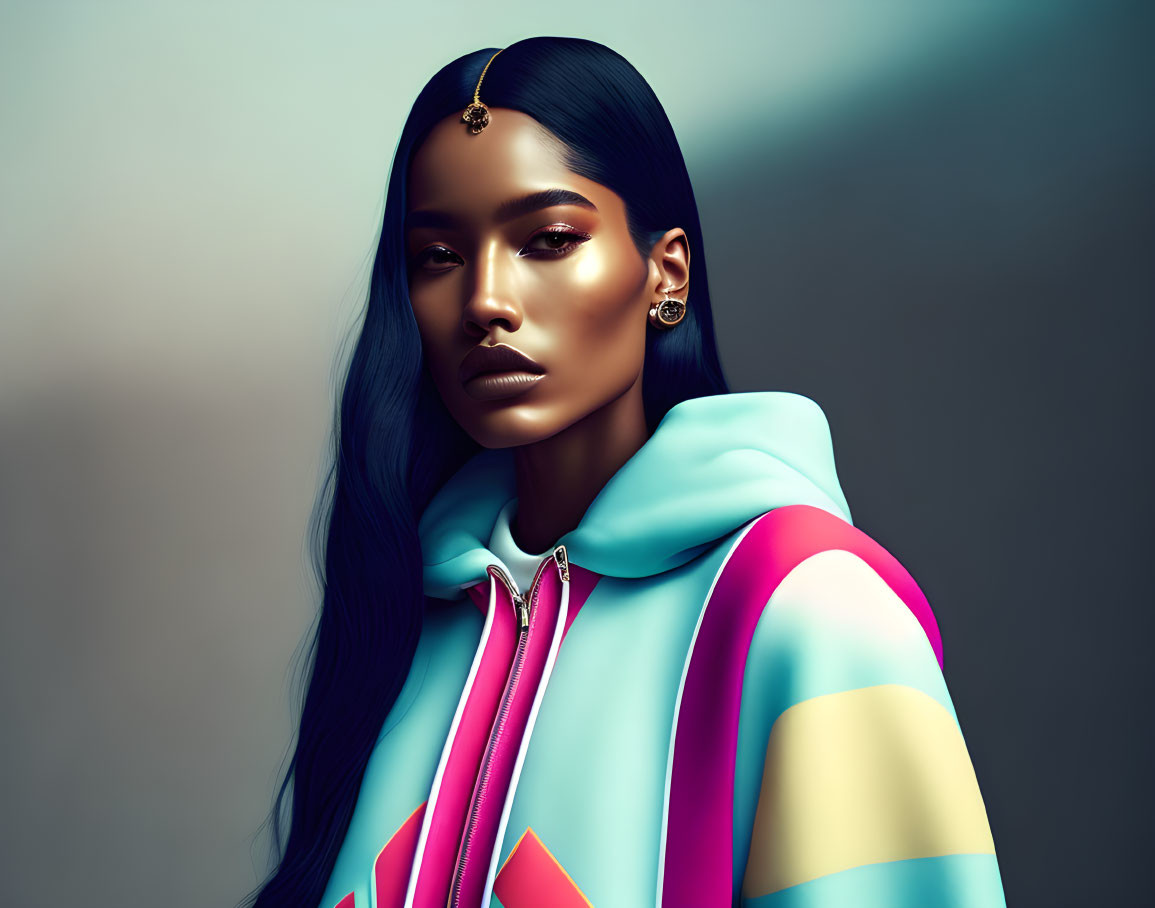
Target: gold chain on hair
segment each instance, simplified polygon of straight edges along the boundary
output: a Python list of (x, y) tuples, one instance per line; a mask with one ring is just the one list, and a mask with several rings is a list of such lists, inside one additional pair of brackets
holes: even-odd
[(475, 135), (480, 133), (490, 122), (489, 110), (487, 106), (480, 101), (479, 93), (481, 84), (489, 68), (496, 56), (502, 52), (504, 48), (494, 54), (486, 64), (479, 77), (473, 96), (473, 101), (465, 109), (462, 115), (462, 121), (467, 124), (471, 133)]

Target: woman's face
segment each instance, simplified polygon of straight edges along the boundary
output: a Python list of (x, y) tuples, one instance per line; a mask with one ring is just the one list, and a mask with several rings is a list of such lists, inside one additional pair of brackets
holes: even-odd
[[(494, 107), (489, 125), (478, 135), (470, 134), (456, 115), (445, 118), (432, 131), (413, 157), (408, 180), (406, 234), (410, 297), (430, 374), (451, 416), (482, 446), (494, 448), (526, 444), (548, 438), (616, 399), (641, 382), (649, 307), (664, 285), (656, 263), (640, 256), (629, 234), (624, 202), (616, 193), (565, 168), (561, 143), (525, 113)], [(501, 357), (510, 348), (531, 362)]]

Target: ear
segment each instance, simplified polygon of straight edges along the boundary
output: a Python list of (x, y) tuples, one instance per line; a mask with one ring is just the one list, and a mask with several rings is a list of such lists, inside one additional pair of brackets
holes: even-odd
[(687, 236), (682, 228), (671, 228), (653, 246), (649, 261), (650, 283), (649, 287), (651, 303), (655, 303), (667, 296), (672, 296), (687, 302), (689, 278), (690, 254)]

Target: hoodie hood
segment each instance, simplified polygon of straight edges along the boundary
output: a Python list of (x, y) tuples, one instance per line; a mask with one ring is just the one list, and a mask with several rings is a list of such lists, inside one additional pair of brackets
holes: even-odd
[[(672, 569), (689, 561), (738, 528), (774, 508), (798, 504), (814, 505), (851, 523), (849, 510), (837, 479), (830, 430), (822, 409), (812, 399), (790, 392), (746, 392), (694, 398), (671, 407), (647, 442), (611, 477), (587, 509), (578, 526), (555, 542), (566, 547), (570, 562), (599, 574), (623, 578), (646, 577)], [(517, 496), (512, 448), (483, 450), (465, 463), (434, 496), (419, 522), (425, 594), (442, 600), (459, 598), (465, 588), (485, 579), (487, 566), (502, 561), (486, 546), (502, 508)]]

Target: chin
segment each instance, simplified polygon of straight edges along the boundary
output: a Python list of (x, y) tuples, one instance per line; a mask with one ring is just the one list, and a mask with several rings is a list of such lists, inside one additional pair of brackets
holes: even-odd
[(531, 444), (548, 438), (563, 430), (575, 420), (568, 420), (557, 412), (541, 406), (512, 401), (500, 406), (490, 405), (489, 412), (484, 413), (472, 408), (457, 420), (463, 429), (481, 446), (492, 449), (514, 447)]

